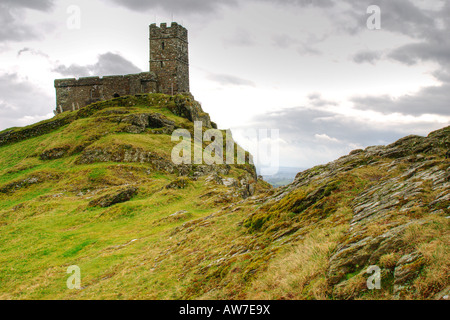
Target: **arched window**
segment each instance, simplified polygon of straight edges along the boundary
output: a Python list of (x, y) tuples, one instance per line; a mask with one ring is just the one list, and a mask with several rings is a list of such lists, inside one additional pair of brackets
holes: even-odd
[(166, 49), (165, 48), (165, 43), (163, 40), (162, 44), (161, 48), (162, 46), (162, 50)]

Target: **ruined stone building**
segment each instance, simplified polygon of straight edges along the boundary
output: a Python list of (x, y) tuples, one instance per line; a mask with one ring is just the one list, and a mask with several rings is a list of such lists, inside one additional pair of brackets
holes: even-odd
[(171, 95), (189, 92), (188, 32), (184, 27), (172, 21), (170, 28), (163, 22), (159, 27), (155, 24), (150, 25), (150, 36), (149, 40), (150, 48), (150, 71), (137, 74), (110, 76), (61, 79), (55, 80), (56, 98), (56, 114), (66, 111), (77, 110), (91, 103), (125, 95), (131, 95), (147, 93), (162, 93)]

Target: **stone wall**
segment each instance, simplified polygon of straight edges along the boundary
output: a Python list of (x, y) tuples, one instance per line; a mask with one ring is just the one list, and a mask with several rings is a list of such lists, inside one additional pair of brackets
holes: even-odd
[(91, 77), (64, 79), (55, 80), (56, 98), (56, 113), (77, 110), (91, 103), (103, 100), (111, 99), (115, 97), (145, 93), (153, 93), (157, 92), (157, 83), (156, 76), (150, 72), (120, 76)]

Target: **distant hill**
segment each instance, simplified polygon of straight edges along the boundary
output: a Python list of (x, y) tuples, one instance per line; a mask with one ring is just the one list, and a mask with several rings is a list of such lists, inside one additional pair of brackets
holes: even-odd
[(306, 170), (306, 168), (292, 167), (279, 167), (278, 171), (276, 174), (272, 175), (265, 175), (263, 176), (264, 180), (271, 184), (272, 186), (277, 187), (286, 185), (292, 183), (295, 178), (296, 175), (300, 172)]
[[(449, 160), (444, 157), (450, 145), (450, 126), (431, 133), (427, 137), (409, 136), (387, 146), (376, 146), (354, 151), (335, 161), (299, 172), (290, 184), (275, 189), (258, 177), (253, 165), (175, 165), (170, 158), (172, 148), (178, 143), (170, 140), (173, 130), (183, 128), (193, 134), (193, 120), (203, 120), (208, 129), (215, 126), (192, 97), (150, 94), (122, 97), (90, 105), (77, 111), (62, 113), (51, 119), (23, 128), (14, 128), (0, 132), (0, 299), (444, 299), (449, 294), (450, 264), (450, 181)], [(81, 271), (80, 289), (68, 289), (69, 266), (78, 266)], [(288, 179), (292, 179), (292, 171), (282, 169)]]

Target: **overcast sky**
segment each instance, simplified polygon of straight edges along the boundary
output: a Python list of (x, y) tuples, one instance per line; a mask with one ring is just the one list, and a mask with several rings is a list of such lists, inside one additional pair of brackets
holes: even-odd
[[(53, 80), (57, 78), (135, 73), (148, 70), (148, 24), (176, 21), (188, 28), (189, 36), (191, 92), (221, 129), (231, 128), (236, 139), (245, 145), (245, 129), (279, 129), (280, 164), (285, 166), (308, 167), (333, 160), (356, 148), (390, 143), (407, 134), (427, 135), (430, 131), (450, 125), (450, 1), (425, 0), (168, 0), (0, 0), (0, 130), (15, 126), (22, 126), (52, 117), (56, 102)], [(366, 10), (371, 4), (381, 8), (381, 29), (370, 30), (366, 22), (373, 16)]]

